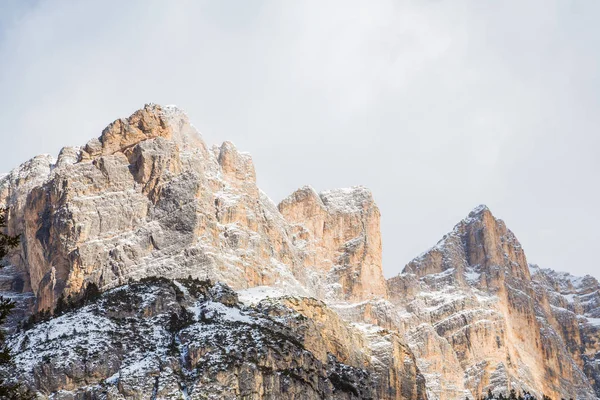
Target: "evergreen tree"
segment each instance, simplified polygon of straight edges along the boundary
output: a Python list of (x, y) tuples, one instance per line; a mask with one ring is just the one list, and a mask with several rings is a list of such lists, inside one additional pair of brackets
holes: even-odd
[[(11, 355), (5, 341), (6, 337), (4, 329), (0, 328), (0, 399), (27, 399), (32, 397), (28, 395), (23, 394), (19, 385), (7, 382), (6, 372), (8, 371), (11, 364)], [(7, 216), (7, 209), (0, 209), (0, 268), (4, 268), (3, 260), (8, 254), (10, 250), (18, 246), (19, 242), (19, 236), (10, 236), (2, 232), (6, 228)], [(4, 325), (6, 319), (15, 305), (11, 300), (0, 296), (0, 326)]]
[(84, 292), (83, 297), (83, 305), (86, 305), (92, 302), (100, 297), (101, 293), (99, 288), (95, 283), (91, 282), (87, 285), (87, 286)]
[(64, 294), (61, 294), (58, 299), (57, 302), (54, 312), (54, 315), (57, 316), (61, 315), (67, 311), (68, 309), (68, 305), (66, 300)]
[[(17, 247), (19, 243), (19, 236), (10, 236), (0, 231), (0, 260), (1, 262), (11, 249)], [(0, 230), (2, 230), (6, 227), (7, 213), (7, 209), (0, 209)], [(3, 264), (0, 264), (0, 268), (3, 267)]]
[[(1, 370), (0, 383), (0, 399), (11, 398), (11, 395), (16, 393), (18, 388), (13, 384), (6, 383), (6, 378), (4, 375), (11, 363), (11, 359), (10, 352), (5, 342), (5, 333), (4, 329), (0, 328), (0, 366)], [(0, 296), (0, 324), (4, 324), (4, 323), (10, 312), (14, 307), (14, 303), (10, 300)]]

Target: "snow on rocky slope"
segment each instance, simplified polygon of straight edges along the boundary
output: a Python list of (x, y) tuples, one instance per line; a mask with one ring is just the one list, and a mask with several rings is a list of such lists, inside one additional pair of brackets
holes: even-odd
[[(403, 366), (411, 355), (392, 339), (380, 338), (373, 350), (360, 330), (347, 326), (321, 302), (313, 299), (286, 297), (278, 301), (263, 300), (250, 308), (239, 302), (237, 294), (225, 285), (192, 279), (173, 281), (162, 278), (146, 278), (105, 292), (99, 299), (13, 335), (10, 340), (15, 356), (14, 376), (45, 398), (58, 399), (182, 398), (189, 399), (232, 399), (243, 398), (288, 399), (424, 398), (424, 380), (418, 377), (413, 358), (397, 372), (403, 372), (402, 379), (390, 384), (390, 362)], [(327, 327), (337, 327), (335, 337)], [(385, 358), (388, 362), (378, 362), (378, 357)], [(382, 335), (375, 329), (375, 336)]]
[(576, 277), (570, 274), (537, 267), (538, 266), (530, 266), (533, 284), (542, 320), (556, 332), (574, 361), (584, 372), (597, 394), (600, 393), (600, 285), (596, 279), (588, 275), (581, 277)]
[[(0, 205), (10, 208), (8, 233), (21, 235), (21, 247), (8, 259), (11, 265), (0, 277), (0, 290), (20, 303), (13, 319), (14, 324), (29, 314), (53, 310), (60, 298), (78, 298), (86, 287), (95, 283), (106, 293), (97, 302), (37, 324), (10, 337), (18, 364), (14, 375), (46, 397), (65, 399), (94, 398), (274, 398), (473, 399), (490, 389), (500, 393), (513, 389), (566, 398), (593, 399), (600, 394), (598, 337), (600, 316), (598, 282), (592, 277), (577, 278), (530, 266), (515, 235), (483, 205), (475, 209), (435, 246), (409, 263), (399, 275), (385, 281), (381, 266), (380, 212), (369, 190), (359, 187), (318, 192), (303, 186), (276, 206), (257, 186), (252, 158), (227, 142), (209, 149), (180, 109), (149, 104), (126, 119), (117, 120), (84, 146), (64, 148), (57, 157), (38, 156), (0, 178)], [(197, 279), (223, 283), (213, 286), (198, 283)]]
[(389, 280), (390, 301), (404, 311), (396, 324), (403, 330), (428, 383), (431, 398), (458, 398), (486, 393), (489, 388), (498, 393), (513, 389), (547, 394), (553, 397), (589, 399), (596, 398), (598, 372), (593, 360), (600, 355), (597, 347), (598, 333), (593, 326), (593, 317), (598, 312), (596, 298), (599, 283), (591, 277), (579, 279), (528, 266), (522, 247), (512, 232), (485, 207), (475, 209), (435, 246), (408, 264), (402, 274)]
[(131, 279), (157, 275), (175, 278), (191, 276), (226, 282), (236, 289), (265, 285), (280, 287), (287, 291), (319, 295), (327, 293), (333, 299), (358, 299), (385, 295), (385, 281), (381, 272), (381, 243), (379, 231), (379, 212), (370, 193), (363, 188), (325, 192), (318, 200), (319, 213), (313, 221), (322, 225), (318, 233), (296, 220), (308, 206), (294, 197), (279, 209), (256, 185), (256, 177), (251, 156), (238, 152), (230, 141), (209, 149), (180, 109), (149, 104), (128, 118), (116, 120), (105, 129), (99, 139), (93, 139), (81, 148), (63, 148), (56, 160), (48, 156), (37, 157), (19, 167), (0, 180), (0, 204), (10, 207), (9, 232), (22, 234), (22, 248), (10, 260), (20, 273), (14, 279), (35, 296), (37, 311), (52, 308), (60, 294), (78, 293), (90, 281), (105, 289), (121, 285)]

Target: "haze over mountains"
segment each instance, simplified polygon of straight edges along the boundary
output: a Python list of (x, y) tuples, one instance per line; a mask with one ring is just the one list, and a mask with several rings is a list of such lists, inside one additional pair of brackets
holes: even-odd
[[(180, 109), (149, 104), (126, 119), (119, 119), (82, 147), (65, 147), (56, 158), (39, 155), (0, 179), (0, 204), (9, 207), (9, 234), (22, 233), (21, 247), (9, 259), (11, 266), (1, 280), (1, 289), (20, 303), (15, 322), (56, 307), (61, 300), (78, 298), (91, 283), (105, 292), (97, 301), (33, 325), (11, 336), (16, 362), (15, 376), (48, 398), (186, 398), (303, 398), (452, 399), (478, 398), (488, 390), (504, 393), (512, 389), (563, 398), (593, 399), (599, 396), (600, 284), (591, 276), (579, 278), (530, 265), (516, 236), (483, 205), (475, 208), (432, 248), (411, 261), (398, 276), (385, 280), (382, 270), (380, 212), (369, 190), (361, 186), (318, 193), (309, 186), (300, 188), (276, 206), (257, 186), (252, 158), (228, 142), (209, 148)], [(391, 251), (403, 243), (387, 243)]]

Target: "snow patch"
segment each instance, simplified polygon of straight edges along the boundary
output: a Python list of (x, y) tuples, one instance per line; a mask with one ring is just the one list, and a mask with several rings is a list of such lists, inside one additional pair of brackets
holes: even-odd
[(372, 194), (367, 188), (360, 186), (353, 186), (355, 187), (335, 189), (321, 192), (319, 195), (329, 212), (336, 213), (341, 213), (345, 214), (358, 213), (366, 209), (373, 201)]
[(240, 301), (244, 304), (248, 306), (257, 304), (261, 301), (268, 298), (279, 298), (287, 295), (280, 289), (275, 287), (265, 286), (258, 286), (251, 288), (237, 291), (238, 296)]

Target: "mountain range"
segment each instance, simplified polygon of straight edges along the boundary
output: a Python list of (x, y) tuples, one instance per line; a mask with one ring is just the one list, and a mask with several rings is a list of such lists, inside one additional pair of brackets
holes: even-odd
[[(539, 397), (593, 399), (600, 397), (600, 284), (592, 276), (578, 277), (529, 264), (517, 237), (483, 205), (475, 208), (433, 247), (408, 263), (398, 275), (386, 280), (382, 271), (380, 212), (370, 191), (362, 186), (318, 192), (306, 185), (276, 204), (258, 188), (252, 158), (229, 142), (209, 148), (185, 115), (177, 107), (149, 104), (128, 117), (114, 121), (84, 146), (63, 148), (56, 159), (47, 155), (35, 157), (0, 178), (0, 206), (9, 209), (7, 233), (21, 235), (21, 246), (9, 256), (0, 279), (0, 291), (19, 306), (11, 316), (9, 341), (16, 362), (9, 374), (43, 398), (58, 399), (478, 399), (487, 393), (529, 392)], [(98, 288), (101, 294), (86, 298), (90, 288)]]

